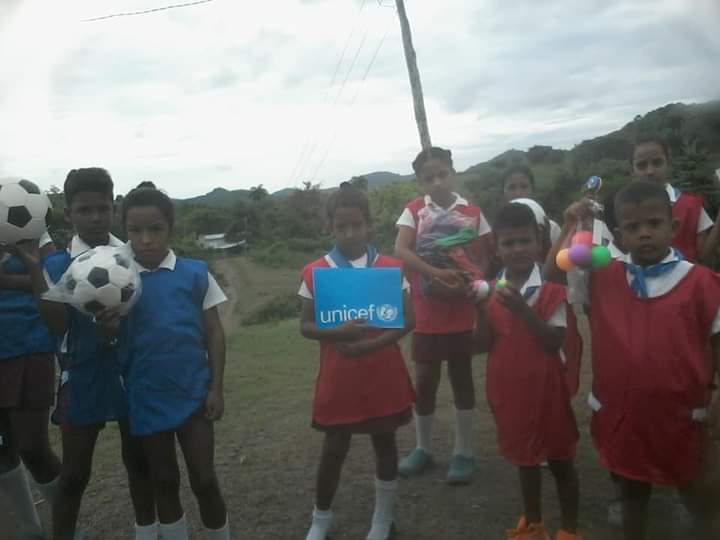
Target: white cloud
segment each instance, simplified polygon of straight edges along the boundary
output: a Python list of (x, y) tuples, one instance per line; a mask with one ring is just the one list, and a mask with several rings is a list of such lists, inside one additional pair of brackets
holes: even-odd
[[(202, 193), (216, 186), (246, 188), (263, 182), (271, 191), (306, 178), (333, 184), (355, 174), (383, 169), (407, 172), (418, 145), (399, 31), (394, 11), (360, 0), (290, 0), (252, 3), (221, 0), (190, 8), (88, 23), (83, 18), (166, 5), (165, 0), (126, 0), (47, 2), (43, 0), (5, 0), (0, 8), (0, 174), (26, 174), (44, 185), (61, 184), (66, 170), (83, 165), (103, 165), (113, 173), (120, 193), (149, 177), (178, 197)], [(434, 142), (453, 148), (461, 169), (509, 148), (541, 144), (569, 145), (616, 128), (637, 114), (672, 101), (705, 99), (720, 87), (716, 66), (720, 45), (712, 20), (715, 0), (616, 0), (608, 1), (454, 0), (406, 3), (412, 22)], [(365, 83), (360, 81), (383, 35), (386, 40)], [(332, 88), (328, 86), (345, 43), (349, 47)], [(354, 70), (348, 68), (362, 42)], [(336, 98), (347, 76), (343, 94)]]

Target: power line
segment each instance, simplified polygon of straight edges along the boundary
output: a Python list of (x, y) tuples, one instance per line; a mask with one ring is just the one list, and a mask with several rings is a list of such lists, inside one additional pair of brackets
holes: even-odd
[[(367, 78), (391, 29), (388, 26), (373, 54), (354, 95), (349, 104), (350, 109), (354, 105)], [(311, 182), (316, 180), (317, 176), (324, 166), (329, 154), (337, 139), (337, 126), (331, 140), (315, 170)]]
[[(337, 76), (339, 72), (346, 55), (347, 51), (358, 26), (358, 23), (368, 0), (362, 0), (358, 10), (350, 32), (344, 46), (329, 83), (325, 91), (322, 104), (325, 105), (331, 90), (337, 80)], [(300, 153), (293, 168), (293, 172), (290, 179), (291, 184), (295, 182), (294, 176), (300, 177), (303, 173), (307, 165), (313, 157), (316, 149), (318, 145), (320, 136), (317, 132), (317, 126), (312, 143), (305, 142), (304, 148), (309, 146), (309, 151)], [(334, 100), (333, 107), (336, 105), (342, 91), (347, 80), (347, 75), (340, 91)], [(355, 55), (352, 65), (356, 62), (359, 51)], [(367, 31), (363, 39), (363, 44), (367, 35)]]
[(197, 0), (195, 1), (170, 5), (139, 11), (118, 13), (92, 18), (81, 20), (81, 22), (92, 22), (105, 20), (118, 17), (136, 16), (179, 8), (189, 7), (212, 2), (213, 0)]

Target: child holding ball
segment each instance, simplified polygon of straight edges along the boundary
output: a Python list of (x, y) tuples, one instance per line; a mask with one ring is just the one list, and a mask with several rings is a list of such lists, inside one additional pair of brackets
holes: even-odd
[(121, 355), (125, 368), (125, 382), (127, 387), (130, 430), (140, 441), (148, 460), (156, 502), (161, 537), (165, 540), (188, 540), (187, 526), (179, 496), (180, 477), (175, 450), (176, 439), (184, 455), (192, 490), (198, 502), (206, 536), (210, 540), (230, 540), (227, 510), (214, 467), (214, 423), (224, 415), (223, 380), (225, 357), (225, 338), (217, 307), (227, 299), (204, 262), (176, 256), (168, 244), (174, 221), (174, 205), (167, 195), (146, 183), (128, 194), (123, 201), (122, 212), (125, 230), (140, 270), (143, 288), (142, 295), (121, 325), (119, 335)]
[(327, 217), (335, 243), (333, 250), (324, 257), (311, 263), (304, 268), (299, 292), (302, 302), (300, 329), (303, 336), (320, 342), (320, 365), (317, 378), (313, 411), (313, 426), (325, 434), (316, 485), (316, 503), (307, 540), (327, 540), (332, 518), (331, 505), (338, 486), (342, 467), (354, 434), (370, 434), (376, 457), (375, 504), (368, 540), (386, 540), (395, 536), (393, 505), (397, 488), (398, 458), (395, 433), (398, 428), (410, 421), (414, 396), (409, 377), (397, 341), (411, 330), (414, 323), (413, 314), (407, 292), (409, 284), (403, 280), (405, 327), (398, 329), (371, 329), (363, 319), (352, 320), (332, 328), (318, 328), (315, 322), (313, 270), (317, 268), (364, 268), (401, 267), (400, 261), (379, 254), (370, 242), (370, 210), (366, 193), (345, 182), (328, 200)]
[(541, 248), (540, 229), (530, 208), (520, 202), (504, 205), (498, 212), (494, 225), (497, 253), (504, 265), (497, 284), (504, 284), (484, 303), (479, 306), (476, 336), (478, 349), (488, 352), (486, 383), (488, 401), (496, 422), (500, 452), (509, 461), (518, 467), (524, 512), (516, 527), (508, 532), (508, 537), (517, 540), (546, 540), (549, 536), (542, 522), (541, 507), (541, 463), (546, 461), (556, 481), (562, 514), (562, 529), (555, 535), (556, 540), (581, 540), (577, 532), (579, 483), (574, 461), (578, 431), (570, 402), (571, 396), (566, 381), (565, 368), (561, 353), (567, 321), (567, 305), (564, 286), (543, 281), (537, 260)]

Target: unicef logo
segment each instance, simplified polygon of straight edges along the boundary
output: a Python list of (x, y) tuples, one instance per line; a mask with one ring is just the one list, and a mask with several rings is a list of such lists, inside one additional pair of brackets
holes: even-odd
[(386, 304), (378, 307), (377, 314), (378, 319), (384, 322), (390, 322), (396, 320), (398, 316), (399, 312), (398, 308), (392, 305)]

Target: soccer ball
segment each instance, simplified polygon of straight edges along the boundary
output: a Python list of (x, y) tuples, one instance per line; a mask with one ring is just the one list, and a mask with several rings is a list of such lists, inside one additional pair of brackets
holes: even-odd
[(136, 268), (131, 258), (123, 249), (106, 246), (99, 246), (86, 252), (75, 259), (61, 281), (62, 292), (70, 304), (85, 313), (94, 315), (106, 308), (120, 308), (121, 313), (127, 313), (134, 302), (140, 291), (140, 278)]
[(46, 230), (52, 207), (49, 198), (41, 192), (37, 185), (25, 179), (12, 177), (0, 179), (0, 241), (12, 244), (25, 240), (38, 240)]

